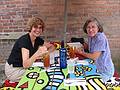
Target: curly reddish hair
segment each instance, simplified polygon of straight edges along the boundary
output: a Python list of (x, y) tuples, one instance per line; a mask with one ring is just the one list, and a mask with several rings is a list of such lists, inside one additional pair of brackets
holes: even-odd
[(37, 27), (35, 26), (41, 25), (42, 27), (42, 31), (44, 31), (44, 23), (42, 19), (38, 17), (33, 17), (29, 19), (28, 24), (27, 24), (29, 28), (29, 32), (31, 32), (32, 28), (33, 27)]

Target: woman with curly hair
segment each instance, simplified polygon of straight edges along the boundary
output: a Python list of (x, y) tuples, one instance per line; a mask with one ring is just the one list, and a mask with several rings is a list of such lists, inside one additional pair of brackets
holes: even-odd
[(54, 48), (54, 46), (52, 44), (45, 42), (44, 41), (40, 36), (43, 32), (44, 30), (44, 23), (41, 19), (37, 17), (34, 17), (32, 18), (28, 21), (29, 31), (30, 32), (22, 36), (18, 39), (17, 40), (14, 45), (10, 55), (5, 65), (5, 73), (9, 82), (19, 82), (19, 81), (27, 68), (29, 68), (33, 63), (34, 62), (39, 59), (41, 59), (42, 55), (46, 53), (49, 50), (53, 50)]

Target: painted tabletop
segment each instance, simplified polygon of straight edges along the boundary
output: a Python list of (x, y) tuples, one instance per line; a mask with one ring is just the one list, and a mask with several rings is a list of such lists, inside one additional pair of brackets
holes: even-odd
[[(47, 70), (46, 71), (43, 67), (37, 66), (28, 68), (22, 78), (19, 83), (15, 89), (16, 90), (107, 90), (105, 85), (102, 81), (100, 77), (97, 73), (96, 67), (93, 61), (89, 59), (84, 59), (89, 63), (88, 65), (84, 65), (80, 64), (75, 66), (74, 73), (75, 74), (69, 74), (71, 75), (69, 76), (68, 71), (68, 68), (64, 69), (60, 69), (60, 68), (59, 64), (51, 64), (51, 67)], [(68, 76), (70, 77), (73, 78), (85, 78), (87, 84), (86, 85), (82, 84), (84, 85), (70, 86), (66, 86), (64, 83), (64, 79), (68, 78)]]

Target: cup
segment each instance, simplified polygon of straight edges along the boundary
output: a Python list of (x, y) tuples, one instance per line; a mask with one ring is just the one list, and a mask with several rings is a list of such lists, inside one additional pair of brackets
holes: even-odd
[(69, 53), (70, 58), (75, 58), (75, 47), (71, 46), (69, 48), (68, 54)]
[(59, 50), (54, 50), (56, 51), (50, 52), (50, 64), (54, 64), (55, 58), (58, 57), (59, 57)]
[(48, 52), (44, 54), (43, 57), (43, 62), (44, 66), (46, 69), (50, 67), (50, 56), (49, 52)]
[(74, 71), (75, 61), (71, 59), (67, 61), (68, 66), (67, 64), (68, 68), (68, 73), (74, 73)]

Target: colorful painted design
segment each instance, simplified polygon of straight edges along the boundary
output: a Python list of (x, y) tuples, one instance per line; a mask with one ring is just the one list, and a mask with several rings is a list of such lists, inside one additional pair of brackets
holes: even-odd
[(46, 71), (41, 67), (32, 67), (28, 69), (23, 77), (17, 86), (15, 90), (107, 90), (106, 86), (105, 85), (102, 81), (100, 77), (96, 72), (96, 68), (92, 61), (88, 59), (85, 59), (91, 64), (87, 65), (81, 65), (74, 67), (76, 68), (75, 71), (74, 75), (70, 75), (74, 78), (75, 77), (79, 78), (83, 78), (85, 77), (87, 81), (87, 85), (73, 86), (65, 86), (63, 80), (68, 76), (67, 69), (60, 69), (59, 64), (54, 65), (56, 64), (51, 65), (51, 69), (49, 69)]
[(49, 42), (54, 45), (56, 50), (59, 50), (61, 47), (61, 43), (59, 42)]
[(4, 88), (0, 88), (0, 90), (14, 90), (16, 88), (10, 87), (2, 87)]

